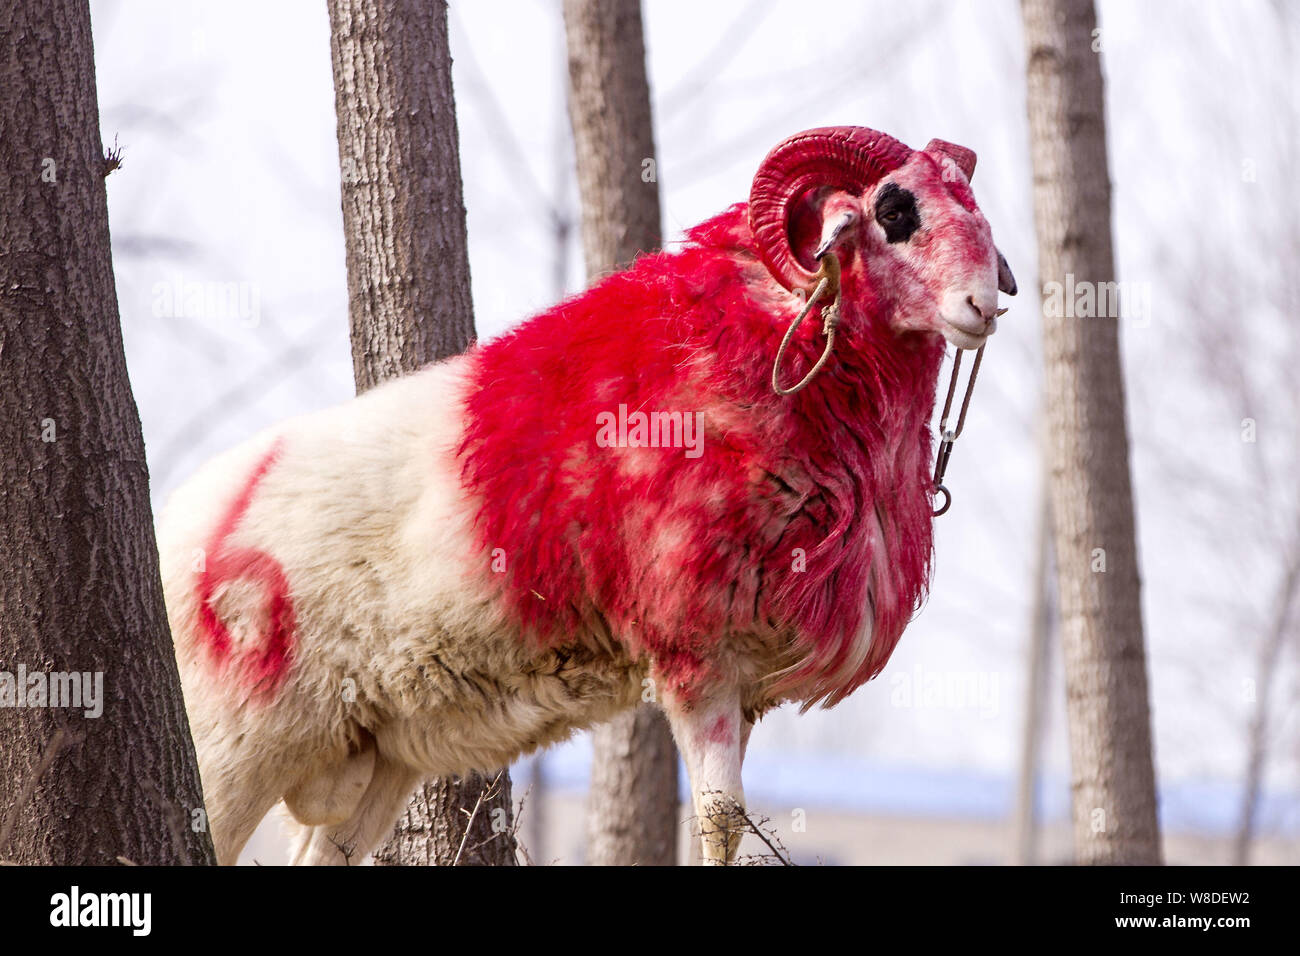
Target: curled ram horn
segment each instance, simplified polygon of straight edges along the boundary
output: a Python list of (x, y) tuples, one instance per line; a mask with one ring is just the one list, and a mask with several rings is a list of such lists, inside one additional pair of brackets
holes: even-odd
[(964, 175), (969, 183), (972, 179), (976, 164), (976, 155), (974, 151), (968, 148), (936, 138), (931, 140), (924, 149), (925, 153), (938, 154), (951, 158)]
[(798, 260), (790, 244), (789, 231), (791, 215), (796, 204), (811, 190), (824, 186), (858, 195), (886, 174), (904, 164), (913, 152), (908, 146), (885, 134), (863, 127), (827, 127), (805, 131), (788, 138), (769, 152), (755, 175), (750, 194), (749, 223), (761, 259), (775, 278), (789, 290), (812, 288), (816, 273)]

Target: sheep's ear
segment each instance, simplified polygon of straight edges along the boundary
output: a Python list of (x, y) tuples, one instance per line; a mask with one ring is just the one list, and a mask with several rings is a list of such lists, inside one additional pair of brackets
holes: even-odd
[(1017, 294), (1017, 285), (1008, 263), (1003, 255), (999, 250), (998, 255), (998, 285), (999, 291), (1013, 296)]
[(814, 254), (815, 258), (819, 259), (836, 246), (848, 233), (846, 232), (858, 218), (857, 211), (850, 209), (841, 209), (825, 219), (822, 232), (821, 240)]
[(860, 201), (846, 192), (825, 187), (807, 191), (799, 203), (792, 207), (788, 241), (798, 264), (814, 274), (818, 267), (818, 260), (825, 252), (848, 239), (853, 233), (851, 226), (856, 220)]

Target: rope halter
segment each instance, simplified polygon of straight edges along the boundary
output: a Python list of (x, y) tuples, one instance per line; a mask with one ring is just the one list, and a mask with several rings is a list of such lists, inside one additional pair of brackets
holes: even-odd
[[(831, 356), (840, 315), (840, 263), (834, 252), (828, 251), (819, 256), (820, 268), (815, 277), (816, 283), (805, 304), (794, 319), (784, 335), (773, 364), (771, 384), (777, 396), (790, 396), (804, 389), (822, 369)], [(941, 439), (933, 477), (933, 492), (943, 498), (942, 504), (932, 512), (932, 517), (940, 517), (951, 508), (952, 494), (943, 482), (956, 440), (962, 433), (985, 348), (982, 344), (976, 352), (955, 428), (949, 423), (964, 350), (958, 349), (955, 354), (951, 376), (940, 424)], [(822, 354), (813, 366), (799, 382), (787, 389), (780, 384), (780, 372), (786, 350), (799, 327), (816, 304), (827, 296), (832, 300), (823, 310), (823, 334), (826, 340)]]
[[(829, 250), (820, 257), (820, 268), (815, 277), (816, 283), (804, 306), (790, 325), (780, 345), (773, 365), (771, 383), (775, 394), (784, 397), (797, 393), (808, 385), (829, 359), (834, 345), (836, 329), (840, 320), (840, 264), (837, 256)], [(796, 331), (811, 310), (823, 296), (830, 296), (832, 301), (823, 310), (823, 334), (826, 338), (826, 344), (820, 358), (802, 379), (791, 388), (783, 388), (779, 382), (780, 370), (785, 352)]]

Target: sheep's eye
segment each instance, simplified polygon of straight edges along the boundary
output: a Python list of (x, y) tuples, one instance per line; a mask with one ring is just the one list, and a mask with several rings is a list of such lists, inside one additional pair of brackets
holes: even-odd
[(920, 219), (915, 198), (911, 192), (898, 186), (894, 183), (887, 183), (880, 191), (877, 198), (875, 210), (875, 218), (884, 229), (887, 241), (891, 243), (906, 241), (920, 227)]

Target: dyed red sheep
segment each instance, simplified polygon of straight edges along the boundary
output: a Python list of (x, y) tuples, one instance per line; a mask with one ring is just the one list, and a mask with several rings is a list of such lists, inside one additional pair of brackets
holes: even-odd
[[(1015, 287), (968, 186), (975, 155), (937, 139), (919, 152), (869, 129), (841, 128), (803, 132), (772, 150), (757, 174), (749, 201), (691, 230), (678, 250), (651, 254), (488, 344), (332, 409), (275, 428), (211, 463), (175, 495), (159, 527), (165, 589), (219, 859), (231, 863), (264, 813), (280, 799), (303, 828), (299, 862), (347, 862), (340, 845), (362, 855), (389, 830), (420, 777), (495, 768), (650, 697), (662, 703), (690, 772), (709, 861), (726, 862), (736, 850), (742, 754), (754, 719), (782, 701), (834, 704), (883, 669), (930, 579), (932, 505), (930, 417), (945, 343), (978, 348), (993, 331), (998, 293)], [(839, 310), (834, 352), (808, 387), (787, 395), (774, 391), (772, 367), (784, 334), (815, 284), (839, 278), (793, 337), (779, 379), (797, 382), (822, 355), (825, 310)]]

